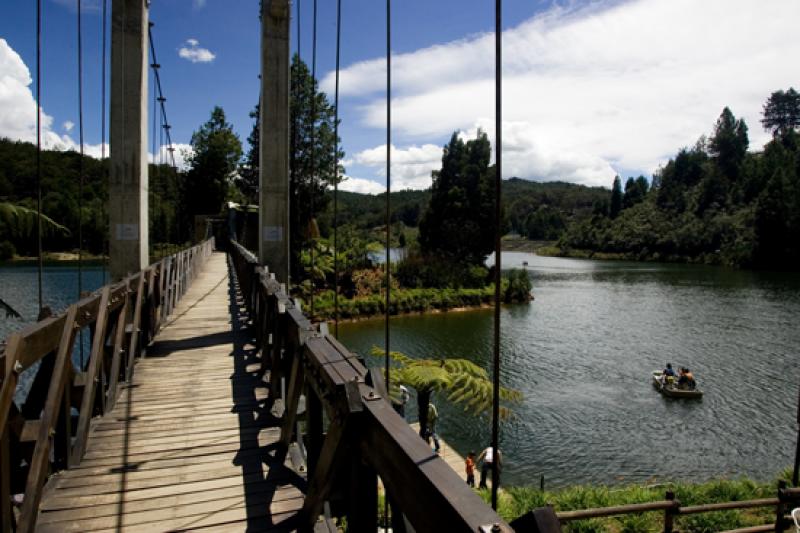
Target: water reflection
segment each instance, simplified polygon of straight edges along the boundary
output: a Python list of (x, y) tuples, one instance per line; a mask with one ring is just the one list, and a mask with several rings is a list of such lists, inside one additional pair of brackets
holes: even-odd
[[(509, 306), (502, 309), (503, 383), (525, 392), (525, 402), (516, 409), (517, 416), (503, 427), (502, 447), (507, 455), (506, 479), (513, 483), (536, 483), (542, 473), (550, 486), (584, 482), (639, 481), (650, 478), (704, 478), (745, 474), (768, 480), (791, 463), (794, 450), (797, 391), (800, 376), (796, 348), (800, 343), (800, 330), (793, 325), (800, 313), (800, 276), (789, 274), (744, 272), (698, 265), (673, 265), (546, 258), (520, 252), (503, 254), (503, 268), (527, 266), (536, 299), (530, 306)], [(392, 348), (419, 357), (466, 357), (488, 368), (491, 357), (492, 310), (396, 317), (392, 321)], [(442, 434), (463, 453), (483, 448), (490, 438), (489, 420), (465, 415), (439, 398)], [(691, 367), (707, 394), (701, 402), (675, 401), (659, 396), (650, 384), (650, 372), (668, 362)], [(343, 343), (364, 354), (384, 341), (381, 321), (363, 321), (341, 327)]]

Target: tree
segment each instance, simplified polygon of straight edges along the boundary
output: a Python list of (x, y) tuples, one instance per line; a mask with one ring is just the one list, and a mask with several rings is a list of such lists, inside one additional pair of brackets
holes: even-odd
[(772, 93), (764, 105), (762, 113), (763, 117), (761, 121), (765, 130), (772, 132), (773, 136), (783, 136), (791, 130), (797, 130), (800, 126), (800, 94), (791, 87), (786, 91), (780, 90)]
[(635, 179), (631, 177), (627, 179), (624, 190), (624, 195), (622, 201), (622, 208), (627, 209), (639, 203), (644, 200), (649, 189), (649, 184), (647, 180), (644, 176), (640, 176)]
[[(307, 66), (296, 53), (291, 65), (290, 114), (290, 223), (291, 232), (290, 247), (292, 275), (299, 279), (303, 275), (300, 259), (300, 252), (307, 247), (316, 226), (316, 218), (327, 206), (329, 198), (325, 193), (328, 188), (333, 186), (336, 178), (334, 162), (343, 160), (344, 152), (340, 150), (337, 159), (333, 159), (336, 142), (334, 128), (335, 109), (328, 101), (326, 94), (318, 90), (317, 80), (313, 79)], [(343, 177), (344, 169), (340, 164), (338, 175)]]
[(493, 171), (489, 167), (491, 148), (487, 135), (479, 130), (477, 138), (464, 142), (455, 132), (443, 151), (441, 170), (432, 172), (433, 182), (431, 199), (420, 223), (418, 238), (422, 252), (426, 255), (432, 255), (460, 264), (482, 265), (489, 253), (493, 250), (495, 229), (494, 215), (495, 199)]
[[(228, 194), (228, 188), (232, 184), (238, 164), (242, 156), (241, 142), (226, 119), (223, 109), (216, 105), (211, 113), (210, 119), (194, 132), (191, 139), (192, 153), (186, 158), (190, 168), (188, 172), (184, 200), (189, 215), (210, 214), (214, 215), (219, 213)], [(188, 221), (193, 224), (193, 218)]]
[(619, 214), (622, 209), (622, 205), (623, 195), (622, 191), (621, 180), (619, 176), (616, 176), (613, 183), (609, 211), (609, 217), (614, 220)]
[[(493, 386), (486, 370), (466, 359), (415, 359), (396, 351), (389, 351), (389, 357), (399, 366), (392, 368), (392, 390), (389, 395), (397, 398), (399, 384), (404, 384), (416, 389), (420, 429), (420, 436), (426, 436), (428, 425), (428, 406), (433, 392), (448, 392), (447, 400), (455, 404), (463, 406), (465, 411), (474, 415), (491, 414), (493, 395)], [(508, 404), (522, 402), (523, 394), (516, 390), (500, 387), (500, 400), (506, 404), (500, 406), (500, 417), (506, 419), (512, 414)], [(371, 356), (385, 358), (385, 351), (375, 346), (371, 350)]]
[(749, 143), (746, 124), (743, 119), (736, 119), (729, 108), (725, 107), (716, 123), (714, 132), (708, 143), (708, 148), (710, 155), (715, 158), (720, 169), (731, 180), (735, 180), (738, 176), (740, 166), (746, 154)]
[(236, 185), (248, 201), (253, 204), (258, 204), (259, 176), (260, 138), (259, 120), (260, 112), (260, 104), (259, 102), (249, 114), (250, 118), (254, 120), (251, 132), (247, 139), (249, 148), (242, 163), (239, 165), (238, 176), (236, 180)]

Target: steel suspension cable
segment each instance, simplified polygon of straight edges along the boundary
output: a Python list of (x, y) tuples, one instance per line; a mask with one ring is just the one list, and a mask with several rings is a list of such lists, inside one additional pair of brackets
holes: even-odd
[(338, 192), (339, 170), (339, 144), (338, 129), (339, 121), (338, 117), (339, 95), (340, 55), (341, 21), (341, 0), (337, 0), (336, 45), (335, 84), (334, 111), (334, 207), (333, 233), (334, 243), (333, 247), (334, 251), (334, 336), (338, 338), (339, 317), (338, 286), (339, 282), (338, 245)]
[(389, 312), (391, 293), (391, 282), (390, 233), (390, 203), (391, 181), (391, 0), (386, 0), (386, 59), (387, 63), (386, 88), (386, 188), (385, 215), (386, 235), (385, 279), (386, 287), (385, 316), (385, 379), (387, 391), (390, 391), (390, 337)]
[[(386, 285), (385, 320), (385, 379), (387, 392), (391, 398), (390, 379), (390, 326), (389, 322), (391, 294), (391, 268), (390, 245), (390, 203), (391, 181), (391, 0), (386, 0), (386, 58), (387, 62), (386, 79), (386, 188), (385, 214), (386, 236), (385, 279)], [(389, 502), (388, 495), (385, 491), (384, 504), (385, 532), (389, 532)]]
[(317, 179), (316, 178), (316, 124), (317, 118), (316, 99), (316, 90), (317, 86), (316, 73), (317, 31), (317, 0), (313, 0), (313, 14), (312, 55), (311, 126), (310, 138), (311, 144), (310, 156), (311, 172), (311, 193), (310, 202), (311, 218), (309, 222), (310, 246), (311, 276), (311, 288), (310, 311), (313, 318), (315, 307), (315, 257), (316, 235), (317, 230), (314, 210), (315, 206), (314, 198)]
[[(82, 9), (81, 0), (77, 0), (77, 43), (78, 65), (78, 99), (79, 133), (80, 154), (79, 161), (79, 187), (78, 210), (78, 300), (82, 299), (82, 274), (83, 224), (83, 200), (84, 178), (84, 135), (83, 112), (83, 93), (82, 70)], [(84, 359), (83, 334), (82, 328), (79, 335), (80, 368), (83, 369)]]
[(493, 509), (497, 510), (497, 494), (499, 482), (499, 469), (500, 459), (498, 447), (499, 441), (500, 362), (500, 306), (501, 272), (501, 198), (502, 176), (502, 0), (495, 0), (495, 153), (496, 159), (495, 182), (495, 262), (494, 281), (495, 285), (494, 300), (493, 371), (492, 432), (492, 445), (493, 457), (491, 503)]
[(42, 230), (42, 208), (41, 163), (41, 76), (41, 0), (37, 0), (36, 43), (36, 131), (37, 141), (36, 164), (37, 186), (37, 248), (38, 266), (37, 270), (38, 294), (38, 307), (40, 318), (42, 313), (43, 307), (42, 275), (43, 269)]
[[(106, 49), (107, 39), (107, 0), (103, 0), (102, 13), (102, 31), (101, 74), (101, 161), (103, 165), (103, 174), (104, 182), (107, 183), (105, 155), (106, 113), (106, 75), (107, 53)], [(102, 284), (106, 285), (108, 270), (108, 256), (106, 246), (107, 232), (104, 232), (103, 241), (101, 247), (101, 252), (103, 256), (103, 267)], [(101, 202), (101, 215), (104, 222), (106, 219), (105, 208), (106, 202)]]

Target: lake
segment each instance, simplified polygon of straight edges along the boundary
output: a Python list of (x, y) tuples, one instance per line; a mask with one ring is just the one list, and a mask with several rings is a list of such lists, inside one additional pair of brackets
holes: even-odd
[[(5, 339), (8, 334), (36, 321), (38, 314), (38, 294), (37, 267), (36, 263), (0, 263), (0, 298), (22, 315), (21, 319), (9, 317), (0, 309), (0, 340)], [(43, 304), (50, 307), (54, 313), (59, 313), (78, 300), (78, 269), (74, 263), (63, 262), (45, 264), (42, 277), (43, 297)], [(83, 264), (82, 271), (82, 287), (84, 291), (93, 291), (102, 286), (107, 279), (102, 264)], [(27, 390), (38, 366), (37, 364), (25, 371), (20, 377), (20, 384), (15, 395), (15, 401), (19, 404), (27, 394)], [(83, 335), (83, 358), (87, 358), (90, 351), (89, 336)], [(77, 366), (80, 362), (81, 352), (79, 348), (73, 352), (73, 360)]]
[[(538, 484), (542, 474), (548, 487), (580, 483), (619, 483), (747, 475), (767, 481), (792, 464), (795, 449), (800, 339), (800, 275), (750, 272), (703, 266), (562, 259), (508, 252), (503, 254), (503, 268), (520, 267), (526, 261), (536, 300), (530, 304), (502, 307), (502, 384), (523, 391), (525, 400), (514, 408), (515, 416), (501, 427), (501, 447), (505, 457), (504, 482), (512, 484)], [(488, 369), (491, 361), (493, 310), (481, 310), (395, 317), (391, 320), (391, 348), (415, 357), (468, 358)], [(441, 397), (434, 400), (440, 412), (439, 433), (461, 453), (483, 450), (490, 440), (489, 419), (470, 416)], [(666, 362), (691, 368), (706, 396), (700, 401), (673, 400), (660, 396), (651, 385), (651, 370), (663, 368)], [(340, 339), (350, 348), (366, 356), (373, 345), (383, 346), (383, 321), (371, 320), (340, 325)]]
[[(617, 483), (672, 479), (700, 479), (747, 474), (767, 481), (792, 463), (795, 445), (800, 343), (800, 274), (756, 273), (704, 266), (574, 260), (504, 252), (503, 268), (520, 267), (526, 260), (536, 299), (532, 304), (502, 307), (502, 382), (525, 393), (525, 400), (515, 408), (515, 417), (501, 426), (501, 446), (507, 464), (502, 476), (506, 483), (537, 485), (542, 474), (548, 487), (579, 483)], [(492, 309), (396, 317), (391, 320), (392, 348), (417, 357), (464, 357), (489, 368), (492, 342)], [(23, 314), (24, 322), (0, 315), (0, 338), (37, 317), (36, 265), (0, 265), (0, 297)], [(484, 448), (490, 439), (489, 421), (464, 414), (441, 398), (434, 398), (441, 415), (439, 433), (461, 453)], [(669, 362), (692, 369), (706, 395), (699, 403), (660, 397), (650, 383), (650, 373)], [(45, 302), (58, 312), (77, 299), (75, 265), (47, 265), (43, 277)], [(383, 345), (383, 322), (371, 320), (342, 325), (340, 337), (348, 347), (366, 356), (373, 345)], [(104, 283), (101, 266), (84, 267), (83, 288), (93, 291)]]

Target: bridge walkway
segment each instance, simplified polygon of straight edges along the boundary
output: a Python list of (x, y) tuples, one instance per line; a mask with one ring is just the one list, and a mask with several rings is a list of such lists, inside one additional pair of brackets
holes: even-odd
[(275, 459), (281, 424), (263, 405), (268, 390), (256, 371), (260, 365), (246, 331), (246, 313), (224, 254), (214, 252), (142, 359), (138, 362), (133, 381), (122, 392), (112, 412), (94, 422), (87, 452), (79, 466), (52, 476), (45, 490), (37, 523), (37, 531), (113, 531), (212, 530), (283, 531), (292, 529), (292, 519), (302, 506), (306, 481), (292, 470), (290, 463)]

